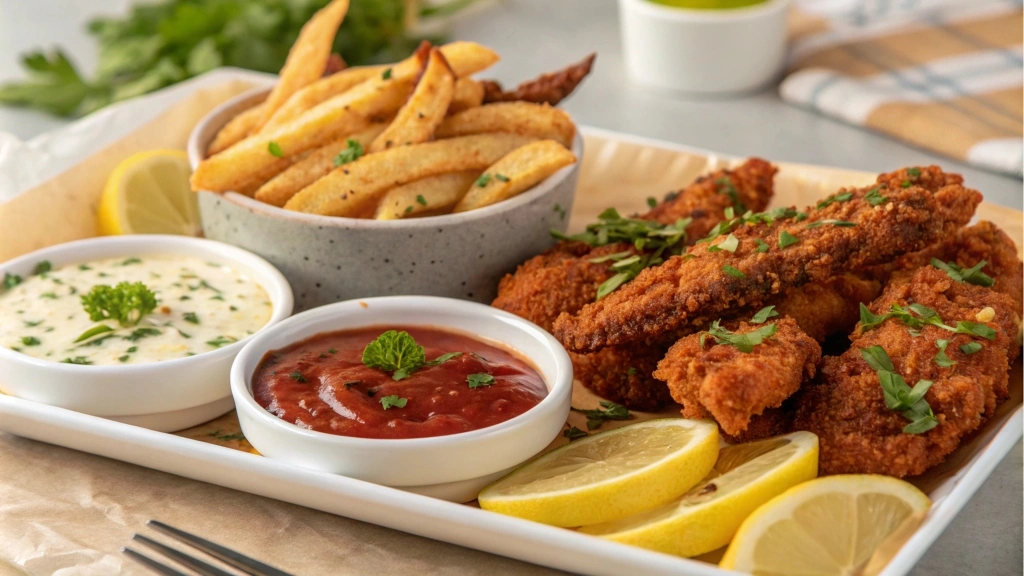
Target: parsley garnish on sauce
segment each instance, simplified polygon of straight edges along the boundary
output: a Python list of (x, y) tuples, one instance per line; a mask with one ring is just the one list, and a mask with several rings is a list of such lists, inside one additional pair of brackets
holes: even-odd
[(484, 386), (489, 386), (495, 384), (495, 379), (492, 375), (484, 373), (475, 373), (467, 376), (467, 381), (469, 388), (476, 388)]
[(115, 320), (125, 327), (137, 325), (142, 318), (153, 311), (157, 305), (156, 295), (141, 282), (120, 282), (114, 287), (107, 285), (96, 285), (86, 294), (80, 297), (83, 307), (93, 321)]
[(631, 414), (627, 408), (621, 405), (608, 401), (600, 401), (599, 403), (605, 410), (599, 408), (587, 410), (575, 408), (570, 408), (574, 411), (583, 414), (587, 419), (587, 426), (588, 430), (593, 430), (602, 426), (605, 421), (614, 420), (627, 420), (631, 418)]
[(140, 328), (137, 328), (129, 335), (122, 339), (134, 342), (150, 336), (156, 336), (161, 334), (160, 330), (153, 328), (144, 327)]
[(275, 157), (282, 158), (284, 155), (283, 151), (280, 145), (275, 141), (270, 141), (268, 144), (268, 152)]
[(394, 380), (402, 380), (425, 363), (425, 352), (423, 347), (417, 344), (413, 337), (404, 331), (387, 330), (367, 345), (364, 349), (361, 362), (369, 368), (378, 368), (391, 373)]
[(41, 344), (41, 342), (37, 337), (32, 336), (21, 337), (21, 341), (24, 346), (36, 346)]
[(9, 273), (5, 273), (3, 283), (4, 289), (10, 289), (18, 285), (22, 282), (21, 276)]
[(195, 312), (187, 312), (182, 315), (184, 320), (190, 323), (197, 324), (201, 324)]
[(290, 378), (295, 381), (301, 383), (306, 383), (307, 379), (298, 371), (294, 371), (289, 374)]
[(970, 268), (964, 269), (953, 262), (944, 262), (936, 258), (932, 258), (930, 262), (932, 266), (945, 272), (953, 280), (960, 283), (967, 283), (986, 287), (990, 287), (994, 285), (994, 279), (980, 270), (987, 264), (987, 260), (982, 260)]
[(861, 350), (861, 355), (878, 376), (887, 408), (898, 412), (911, 423), (902, 428), (904, 433), (913, 434), (923, 433), (937, 426), (938, 421), (924, 396), (934, 382), (926, 380), (919, 380), (912, 389), (899, 374), (895, 372), (893, 364), (883, 348), (876, 345)]
[(65, 363), (81, 365), (90, 365), (94, 363), (85, 356), (76, 356), (72, 358), (66, 358), (60, 361), (61, 363)]
[(214, 348), (219, 348), (237, 341), (237, 339), (223, 336), (219, 336), (213, 340), (205, 342), (206, 344)]
[(43, 274), (52, 271), (52, 266), (51, 261), (45, 260), (38, 263), (37, 264), (34, 270), (35, 275)]
[[(700, 345), (702, 349), (705, 344), (707, 336), (711, 336), (717, 344), (735, 346), (740, 352), (747, 353), (752, 352), (754, 347), (761, 344), (764, 340), (773, 336), (777, 330), (776, 323), (770, 323), (747, 333), (734, 333), (720, 326), (720, 320), (715, 320), (706, 332), (700, 336)], [(763, 313), (764, 309), (757, 314)]]
[(384, 410), (387, 410), (391, 408), (403, 408), (407, 405), (408, 401), (406, 398), (401, 398), (396, 395), (388, 395), (380, 398), (380, 402)]
[(364, 148), (359, 141), (352, 139), (348, 139), (346, 142), (346, 148), (340, 151), (335, 157), (333, 161), (335, 167), (337, 167), (354, 161), (363, 156), (365, 152)]
[(86, 340), (100, 334), (113, 331), (114, 329), (104, 324), (99, 324), (87, 330), (77, 337), (73, 342), (76, 343)]

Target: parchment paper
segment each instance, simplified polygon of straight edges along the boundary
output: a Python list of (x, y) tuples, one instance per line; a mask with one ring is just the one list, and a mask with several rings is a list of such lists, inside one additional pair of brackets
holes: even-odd
[[(555, 574), (550, 570), (300, 507), (0, 433), (0, 574), (85, 575), (148, 574), (119, 552), (135, 532), (157, 536), (143, 524), (156, 518), (302, 575), (335, 574)], [(132, 152), (159, 147), (183, 148), (190, 126), (220, 102), (248, 88), (252, 84), (240, 80), (198, 90), (146, 124), (70, 170), (0, 206), (0, 261), (43, 246), (94, 235), (94, 203), (110, 168)], [(594, 130), (587, 135), (585, 156), (570, 228), (577, 232), (608, 206), (615, 206), (625, 213), (644, 210), (646, 197), (660, 197), (728, 160), (609, 138)], [(858, 185), (873, 181), (873, 175), (830, 168), (780, 164), (775, 205), (807, 205), (842, 185)], [(179, 434), (203, 442), (255, 452), (241, 435), (234, 413)], [(914, 482), (927, 491), (962, 466), (972, 452), (996, 431), (991, 424), (968, 440), (947, 462)], [(1021, 246), (1024, 225), (1020, 212), (984, 203), (978, 217), (995, 221)], [(1020, 361), (1011, 375), (1012, 399), (1000, 408), (1000, 416), (1022, 404)], [(577, 382), (572, 405), (582, 408), (596, 407), (598, 399)], [(679, 414), (672, 407), (659, 415), (636, 413), (633, 421)], [(585, 418), (573, 412), (568, 422), (585, 430)], [(718, 552), (702, 558), (714, 562)], [(551, 446), (567, 442), (559, 436)]]

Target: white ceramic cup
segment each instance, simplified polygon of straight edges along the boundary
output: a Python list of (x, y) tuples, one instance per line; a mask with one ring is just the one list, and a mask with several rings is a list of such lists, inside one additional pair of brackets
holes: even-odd
[(790, 0), (770, 0), (750, 7), (716, 10), (702, 10), (679, 8), (656, 4), (647, 0), (619, 0), (621, 33), (627, 70), (632, 79), (641, 84), (662, 89), (698, 94), (738, 93), (755, 90), (774, 80), (781, 71), (785, 61), (787, 25), (786, 20)]

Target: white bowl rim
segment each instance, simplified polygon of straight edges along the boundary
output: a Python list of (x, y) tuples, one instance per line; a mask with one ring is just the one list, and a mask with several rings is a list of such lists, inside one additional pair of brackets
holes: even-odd
[(620, 0), (621, 5), (627, 6), (632, 10), (647, 15), (680, 22), (691, 22), (706, 23), (710, 22), (721, 23), (757, 19), (787, 8), (792, 0), (766, 0), (758, 4), (734, 8), (720, 9), (699, 9), (670, 6), (655, 3), (648, 0)]
[[(87, 373), (91, 375), (101, 375), (105, 372), (126, 376), (134, 374), (141, 375), (154, 370), (172, 370), (194, 362), (211, 360), (213, 355), (224, 357), (235, 355), (254, 337), (275, 324), (289, 317), (294, 307), (294, 297), (289, 283), (277, 268), (261, 257), (236, 246), (213, 240), (187, 236), (148, 234), (135, 235), (105, 236), (82, 239), (49, 246), (0, 263), (0, 274), (69, 252), (83, 251), (87, 253), (96, 248), (124, 245), (124, 256), (137, 254), (140, 248), (152, 254), (177, 254), (175, 247), (187, 246), (244, 266), (257, 269), (269, 279), (273, 285), (269, 286), (254, 278), (269, 295), (273, 290), (281, 293), (281, 303), (272, 302), (272, 313), (267, 323), (251, 335), (229, 345), (193, 356), (145, 363), (122, 365), (82, 365), (59, 362), (22, 354), (0, 345), (0, 359), (21, 363), (71, 376)], [(86, 262), (91, 258), (85, 255), (75, 261)]]
[[(578, 169), (583, 160), (584, 144), (578, 125), (573, 138), (572, 150), (578, 161), (561, 169), (528, 190), (512, 198), (481, 208), (459, 213), (395, 220), (382, 220), (320, 215), (298, 212), (274, 206), (236, 192), (220, 193), (205, 191), (214, 194), (222, 195), (225, 199), (251, 210), (293, 221), (319, 226), (343, 227), (351, 229), (412, 229), (429, 228), (472, 221), (493, 216), (526, 204), (549, 193)], [(220, 104), (198, 122), (189, 135), (187, 147), (190, 166), (193, 170), (201, 159), (207, 143), (199, 141), (200, 133), (216, 120), (244, 102), (269, 91), (270, 87), (258, 87), (242, 93)], [(225, 123), (231, 118), (225, 118)]]
[[(366, 449), (384, 446), (410, 448), (423, 448), (476, 442), (489, 436), (501, 434), (528, 424), (558, 402), (559, 396), (567, 391), (571, 398), (573, 383), (572, 365), (567, 352), (553, 336), (532, 322), (510, 313), (480, 303), (444, 297), (407, 295), (364, 298), (342, 301), (310, 309), (295, 315), (254, 336), (234, 359), (230, 376), (232, 390), (236, 399), (236, 409), (254, 411), (259, 419), (273, 427), (275, 432), (332, 444), (336, 448)], [(540, 338), (554, 353), (556, 378), (550, 384), (547, 395), (539, 403), (520, 415), (500, 423), (480, 429), (446, 435), (416, 438), (364, 438), (326, 433), (300, 427), (271, 414), (254, 399), (252, 391), (252, 374), (244, 374), (244, 365), (257, 355), (256, 363), (272, 349), (265, 343), (274, 337), (276, 331), (282, 331), (330, 316), (346, 315), (356, 307), (362, 308), (362, 302), (376, 307), (417, 303), (425, 310), (430, 310), (432, 304), (460, 307), (469, 314), (493, 317), (516, 329), (526, 337)], [(441, 316), (435, 323), (411, 323), (415, 326), (427, 326), (445, 330)], [(532, 362), (510, 342), (504, 342), (508, 349)], [(337, 331), (356, 327), (339, 325)], [(245, 406), (239, 406), (239, 395)]]

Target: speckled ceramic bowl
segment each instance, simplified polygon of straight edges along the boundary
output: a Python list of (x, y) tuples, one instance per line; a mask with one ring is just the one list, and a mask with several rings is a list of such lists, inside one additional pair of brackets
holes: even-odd
[[(552, 246), (551, 229), (566, 230), (573, 201), (579, 168), (579, 161), (515, 198), (484, 208), (463, 213), (405, 220), (383, 221), (311, 215), (284, 210), (236, 193), (198, 192), (204, 236), (244, 248), (265, 258), (280, 270), (293, 286), (296, 310), (361, 297), (416, 294), (459, 298), (489, 303), (495, 295), (498, 280), (518, 264)], [(195, 127), (188, 142), (188, 154), (193, 167), (199, 162), (209, 142), (230, 118), (259, 101), (264, 89), (243, 94), (216, 108)], [(577, 133), (572, 150), (582, 160), (582, 140)]]

